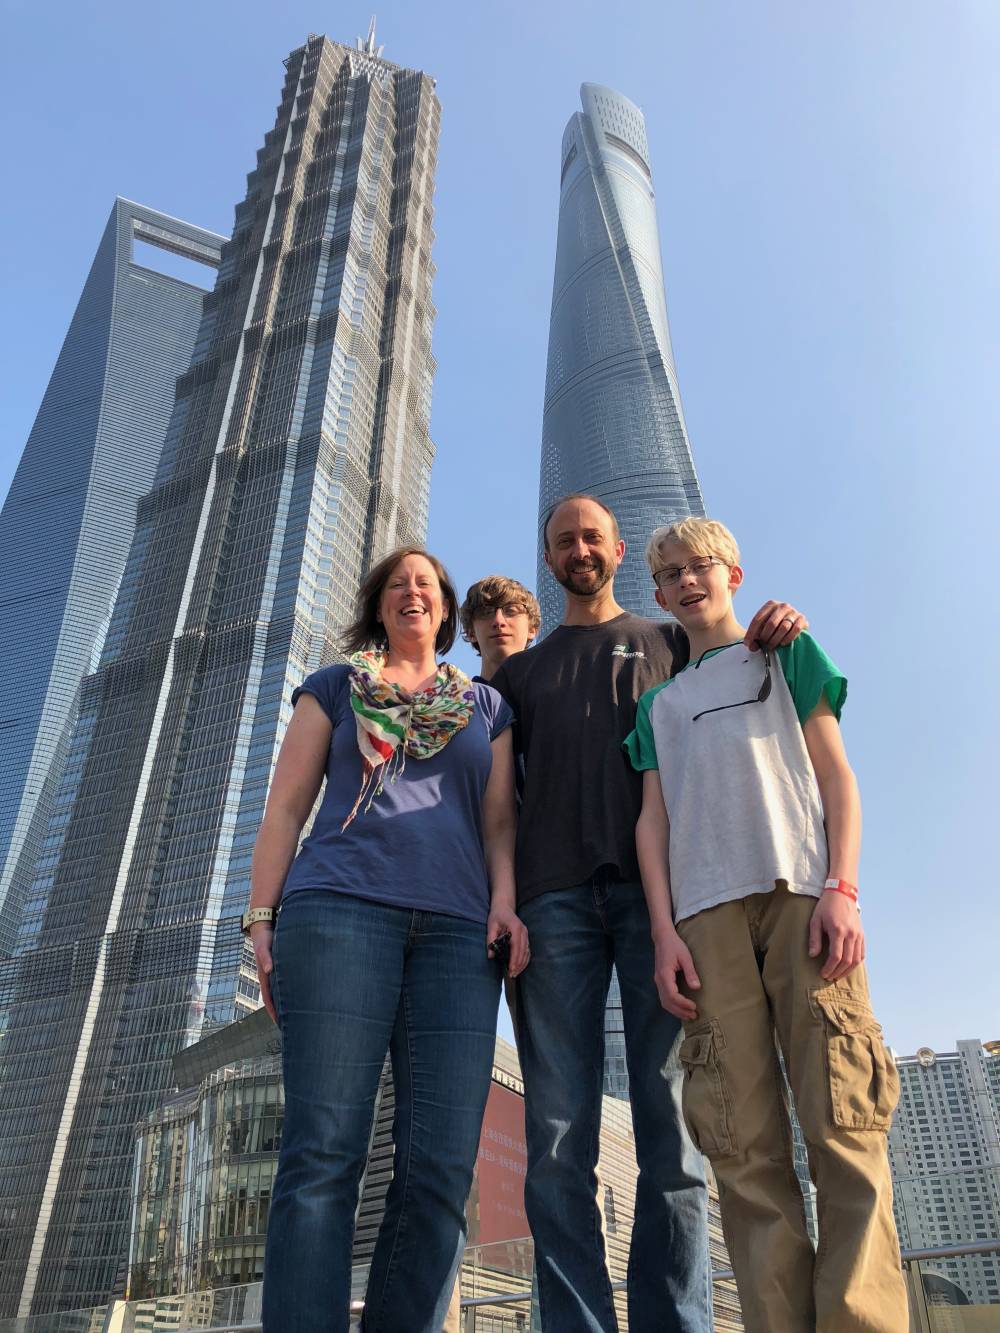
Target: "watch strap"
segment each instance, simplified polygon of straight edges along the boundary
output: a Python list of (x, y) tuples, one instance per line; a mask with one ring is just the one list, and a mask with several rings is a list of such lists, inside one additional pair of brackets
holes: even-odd
[(247, 933), (252, 925), (258, 922), (267, 922), (273, 924), (277, 914), (277, 909), (273, 907), (254, 907), (248, 909), (242, 914), (241, 923), (241, 929), (243, 933)]

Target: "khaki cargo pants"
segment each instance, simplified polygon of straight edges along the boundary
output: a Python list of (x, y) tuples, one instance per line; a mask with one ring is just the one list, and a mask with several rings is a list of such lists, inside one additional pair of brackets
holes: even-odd
[[(680, 1057), (685, 1070), (683, 1108), (692, 1137), (712, 1163), (719, 1187), (723, 1228), (738, 1286), (747, 1333), (908, 1333), (907, 1301), (894, 1222), (886, 1134), (899, 1091), (898, 1076), (872, 1011), (864, 965), (832, 984), (820, 976), (827, 945), (818, 959), (808, 957), (808, 925), (817, 900), (779, 888), (720, 905), (678, 923), (678, 930), (691, 952), (703, 987), (692, 994), (700, 1017), (686, 1026)], [(814, 1254), (807, 1234), (803, 1199), (794, 1171), (790, 1128), (774, 1037), (781, 1045), (817, 1191), (819, 1246)]]

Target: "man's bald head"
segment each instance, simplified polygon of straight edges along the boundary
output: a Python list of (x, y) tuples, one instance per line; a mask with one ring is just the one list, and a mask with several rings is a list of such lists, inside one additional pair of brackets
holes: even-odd
[(610, 534), (612, 542), (615, 546), (620, 540), (620, 533), (618, 524), (615, 514), (606, 503), (597, 496), (587, 493), (568, 493), (555, 501), (548, 511), (543, 528), (543, 535), (544, 547), (547, 552), (550, 548), (549, 528), (553, 518), (561, 507), (575, 501), (583, 501), (591, 503), (603, 511), (610, 523)]

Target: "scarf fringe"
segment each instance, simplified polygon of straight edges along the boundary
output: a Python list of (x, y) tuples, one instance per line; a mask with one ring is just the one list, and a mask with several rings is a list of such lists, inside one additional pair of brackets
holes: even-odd
[(394, 784), (402, 775), (405, 770), (406, 756), (405, 748), (401, 746), (394, 750), (390, 758), (375, 766), (364, 761), (364, 775), (360, 791), (354, 805), (341, 826), (342, 833), (355, 818), (367, 795), (368, 798), (363, 813), (367, 813), (371, 808), (373, 802), (383, 789), (385, 781)]

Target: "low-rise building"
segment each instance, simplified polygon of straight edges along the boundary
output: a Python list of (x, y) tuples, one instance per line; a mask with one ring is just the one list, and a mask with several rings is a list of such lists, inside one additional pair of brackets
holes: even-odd
[[(194, 1292), (259, 1281), (262, 1276), (266, 1227), (283, 1121), (280, 1037), (264, 1010), (260, 1010), (179, 1053), (173, 1062), (180, 1091), (140, 1124), (136, 1144), (128, 1294), (132, 1299)], [(524, 1130), (523, 1089), (516, 1050), (498, 1037), (473, 1189), (468, 1202), (469, 1245), (462, 1271), (462, 1294), (479, 1296), (525, 1289), (531, 1281), (532, 1251), (522, 1192), (527, 1160)], [(625, 1279), (634, 1213), (637, 1171), (629, 1103), (605, 1097), (599, 1157), (600, 1193), (611, 1278), (616, 1282)], [(361, 1296), (392, 1173), (393, 1089), (388, 1063), (378, 1089), (369, 1155), (361, 1187), (354, 1246), (355, 1294)], [(717, 1333), (743, 1329), (735, 1289), (730, 1282), (715, 1287)], [(714, 1185), (710, 1189), (710, 1231), (713, 1267), (728, 1268)], [(525, 1308), (497, 1306), (489, 1311), (494, 1330), (524, 1328)], [(615, 1296), (625, 1328), (624, 1292)]]

